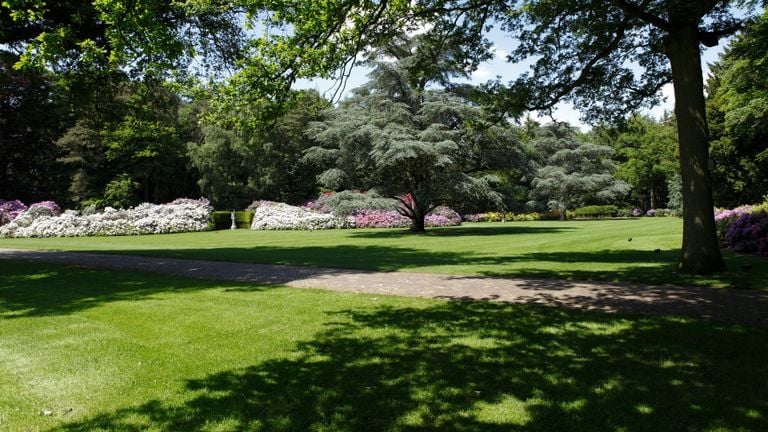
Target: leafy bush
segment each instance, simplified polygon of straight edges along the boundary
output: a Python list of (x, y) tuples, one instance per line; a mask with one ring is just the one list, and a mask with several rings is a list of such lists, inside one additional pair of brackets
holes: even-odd
[(573, 217), (580, 218), (598, 218), (615, 217), (618, 213), (618, 208), (614, 205), (596, 205), (592, 206), (587, 206), (578, 208), (572, 211), (571, 214)]
[(639, 217), (643, 215), (643, 211), (642, 210), (638, 208), (634, 208), (632, 211), (632, 216), (635, 217)]
[(211, 209), (208, 201), (204, 199), (198, 200), (180, 199), (168, 204), (154, 204), (144, 203), (134, 208), (117, 210), (109, 207), (102, 213), (79, 215), (72, 210), (58, 216), (51, 215), (49, 205), (40, 205), (21, 214), (12, 222), (0, 227), (0, 237), (67, 237), (129, 235), (200, 231), (207, 229), (209, 225)]
[(514, 213), (510, 212), (506, 213), (500, 213), (494, 212), (484, 213), (468, 214), (463, 216), (463, 220), (468, 222), (505, 221), (527, 221), (550, 220), (560, 220), (562, 212), (555, 210), (551, 211), (524, 213)]
[(655, 216), (658, 217), (677, 217), (679, 214), (678, 210), (672, 209), (667, 209), (669, 208), (665, 209), (655, 209)]
[(760, 211), (761, 212), (743, 214), (734, 220), (728, 227), (726, 234), (726, 242), (733, 251), (745, 253), (756, 253), (763, 256), (768, 256), (768, 213)]
[(336, 193), (327, 193), (321, 194), (317, 200), (311, 201), (305, 204), (303, 207), (327, 213), (332, 213), (337, 216), (342, 217), (353, 215), (355, 212), (365, 210), (394, 210), (397, 206), (397, 200), (383, 197), (374, 191), (365, 192), (353, 191), (348, 190)]
[[(230, 229), (232, 224), (231, 215), (231, 211), (214, 211), (211, 216), (213, 229), (218, 230)], [(249, 211), (235, 211), (235, 224), (238, 229), (249, 229), (252, 225), (254, 212)]]
[(475, 213), (473, 214), (467, 214), (462, 216), (462, 219), (467, 222), (486, 222), (487, 220), (487, 214), (485, 213)]
[(649, 217), (655, 217), (656, 215), (656, 210), (654, 209), (649, 209), (648, 211), (647, 209), (646, 216)]

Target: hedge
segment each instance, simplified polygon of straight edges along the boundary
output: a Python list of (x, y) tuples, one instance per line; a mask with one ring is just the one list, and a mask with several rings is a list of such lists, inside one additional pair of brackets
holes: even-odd
[(618, 208), (614, 205), (594, 205), (592, 206), (587, 206), (575, 209), (571, 213), (572, 217), (577, 218), (594, 218), (615, 217), (618, 213)]
[[(215, 230), (231, 229), (231, 211), (214, 211), (211, 216), (213, 228)], [(249, 211), (235, 211), (235, 221), (238, 229), (250, 229), (252, 224), (254, 213)]]

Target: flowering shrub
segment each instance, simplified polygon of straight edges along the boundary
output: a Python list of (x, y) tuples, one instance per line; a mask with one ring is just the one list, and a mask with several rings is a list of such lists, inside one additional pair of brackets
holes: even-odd
[(357, 228), (405, 228), (410, 226), (411, 222), (410, 218), (404, 216), (393, 210), (379, 210), (371, 209), (369, 210), (360, 210), (353, 214), (354, 222), (354, 226)]
[(636, 208), (632, 210), (632, 216), (635, 217), (639, 217), (643, 215), (643, 211), (640, 209), (638, 208)]
[(180, 199), (171, 203), (158, 205), (145, 203), (134, 208), (117, 210), (107, 207), (103, 213), (80, 215), (70, 210), (58, 216), (53, 214), (53, 206), (46, 204), (31, 207), (16, 218), (12, 222), (0, 227), (0, 237), (67, 237), (153, 234), (194, 231), (202, 231), (208, 228), (212, 209), (207, 200)]
[(754, 209), (754, 207), (750, 205), (745, 205), (732, 209), (715, 208), (715, 221), (718, 238), (722, 245), (729, 245), (726, 237), (729, 227), (732, 223), (742, 216), (752, 213)]
[(748, 253), (756, 253), (763, 256), (768, 256), (768, 213), (762, 212), (744, 214), (740, 216), (729, 225), (725, 237), (727, 243), (731, 249), (737, 252)]
[(18, 200), (8, 201), (3, 200), (0, 204), (0, 225), (3, 225), (9, 223), (18, 217), (22, 213), (27, 210), (27, 206)]
[[(255, 230), (308, 230), (329, 229), (354, 227), (354, 219), (350, 218), (339, 218), (329, 214), (320, 213), (303, 208), (282, 203), (277, 203), (261, 202), (261, 204), (255, 208), (253, 222), (251, 228)], [(249, 205), (249, 209), (253, 208)]]
[(445, 206), (439, 206), (434, 209), (426, 216), (425, 221), (427, 226), (456, 226), (461, 224), (461, 216), (455, 211), (449, 207)]
[(656, 211), (654, 209), (650, 209), (646, 212), (646, 216), (649, 217), (654, 217), (656, 215)]

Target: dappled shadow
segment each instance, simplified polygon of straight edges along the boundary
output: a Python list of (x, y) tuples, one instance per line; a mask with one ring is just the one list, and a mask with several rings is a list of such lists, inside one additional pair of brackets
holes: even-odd
[(57, 431), (221, 430), (308, 431), (476, 431), (733, 430), (756, 431), (768, 429), (768, 401), (765, 397), (768, 369), (764, 367), (768, 353), (767, 334), (765, 330), (723, 326), (669, 319), (626, 319), (613, 316), (569, 312), (552, 308), (473, 302), (446, 302), (423, 308), (385, 307), (337, 311), (325, 330), (297, 344), (293, 355), (186, 381), (187, 402), (170, 404), (158, 399), (57, 427)]
[[(393, 247), (340, 245), (328, 247), (255, 247), (251, 249), (254, 259), (301, 266), (293, 266), (203, 261), (173, 258), (83, 253), (21, 251), (7, 256), (54, 263), (84, 265), (121, 270), (137, 270), (205, 279), (329, 289), (344, 291), (457, 299), (492, 300), (619, 312), (707, 317), (729, 322), (768, 323), (768, 293), (698, 288), (690, 285), (690, 281), (706, 284), (710, 279), (687, 278), (674, 271), (675, 252), (621, 251), (602, 251), (591, 253), (533, 253), (507, 257), (470, 255), (466, 253), (432, 252)], [(46, 292), (45, 287), (58, 284), (55, 274), (46, 281), (34, 281), (36, 289), (19, 289), (12, 280), (4, 283), (6, 295), (0, 298), (0, 307), (13, 312), (4, 316), (16, 316), (65, 313), (112, 301), (150, 296), (158, 292), (148, 277), (143, 277), (144, 282), (114, 276), (102, 281), (84, 278), (82, 286), (61, 287)], [(403, 272), (390, 275), (352, 269), (355, 267), (388, 272), (454, 265), (486, 266), (479, 276), (437, 275)], [(728, 282), (740, 287), (766, 288), (758, 285), (766, 277), (752, 278), (752, 273), (730, 275)], [(211, 250), (133, 251), (137, 253), (160, 253), (187, 257), (196, 255), (211, 256)], [(197, 289), (205, 284), (184, 279), (172, 281), (173, 291)], [(349, 268), (313, 267), (329, 257), (342, 257)], [(216, 256), (224, 260), (243, 256), (243, 248), (216, 249)], [(591, 270), (587, 263), (612, 263), (612, 270)], [(228, 289), (253, 290), (252, 284)], [(569, 261), (574, 264), (552, 268), (549, 263), (561, 264)], [(597, 285), (584, 283), (599, 281)], [(532, 263), (543, 263), (538, 268)]]
[[(754, 256), (738, 256), (731, 254), (725, 256), (727, 265), (731, 269), (728, 273), (705, 276), (686, 275), (676, 271), (679, 250), (665, 250), (661, 251), (628, 249), (626, 250), (605, 250), (590, 252), (533, 252), (507, 257), (517, 263), (529, 262), (558, 263), (572, 263), (577, 265), (566, 268), (560, 266), (555, 269), (531, 266), (515, 268), (511, 270), (502, 269), (479, 272), (483, 275), (494, 277), (522, 277), (538, 279), (549, 278), (584, 281), (637, 282), (660, 285), (676, 284), (683, 285), (708, 285), (714, 281), (729, 288), (768, 290), (768, 259)], [(612, 269), (590, 269), (589, 266), (579, 267), (580, 263), (588, 264), (605, 263), (619, 266)], [(744, 263), (750, 263), (748, 271), (741, 268)]]
[[(179, 293), (212, 288), (212, 283), (188, 278), (167, 276), (160, 279), (139, 273), (123, 273), (107, 272), (79, 266), (68, 266), (47, 264), (42, 269), (39, 265), (23, 262), (1, 260), (0, 265), (0, 319), (69, 314), (112, 302), (151, 299), (160, 294), (167, 293)], [(216, 286), (234, 289), (243, 285), (220, 283)], [(253, 290), (266, 288), (264, 287), (248, 286)]]
[(575, 230), (579, 229), (578, 227), (560, 226), (516, 226), (511, 224), (502, 226), (496, 225), (465, 225), (458, 227), (428, 227), (426, 232), (415, 234), (405, 229), (371, 230), (363, 229), (350, 231), (349, 236), (353, 238), (395, 238), (408, 237), (416, 235), (428, 237), (453, 237), (476, 236), (514, 235), (531, 234), (550, 234)]
[(714, 289), (707, 287), (663, 285), (655, 286), (642, 284), (602, 282), (598, 284), (587, 283), (573, 280), (551, 279), (528, 279), (508, 281), (501, 278), (492, 290), (484, 289), (485, 281), (471, 278), (457, 278), (467, 282), (466, 294), (454, 292), (435, 296), (444, 299), (468, 301), (483, 300), (562, 307), (572, 309), (619, 313), (705, 318), (728, 323), (745, 323), (764, 326), (768, 325), (768, 293), (762, 291)]

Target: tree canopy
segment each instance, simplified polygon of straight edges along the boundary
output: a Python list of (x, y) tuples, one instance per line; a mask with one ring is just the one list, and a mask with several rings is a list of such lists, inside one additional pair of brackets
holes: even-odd
[(561, 211), (564, 218), (567, 211), (580, 206), (615, 202), (623, 198), (629, 191), (630, 187), (626, 182), (616, 179), (613, 175), (616, 169), (613, 159), (614, 152), (610, 147), (598, 145), (581, 141), (573, 128), (566, 124), (553, 123), (538, 129), (533, 145), (545, 159), (542, 167), (538, 169), (532, 183), (531, 197), (533, 205)]
[(768, 191), (768, 12), (764, 12), (762, 16), (745, 29), (744, 33), (732, 42), (720, 60), (711, 66), (711, 73), (707, 83), (707, 113), (712, 135), (712, 151), (715, 201), (718, 205), (735, 207), (743, 203), (759, 202)]
[(443, 90), (426, 88), (429, 83), (443, 81), (446, 71), (436, 71), (433, 76), (414, 75), (414, 66), (422, 55), (419, 45), (406, 41), (382, 52), (372, 63), (371, 80), (340, 106), (326, 111), (324, 121), (313, 124), (308, 132), (320, 145), (309, 149), (305, 157), (326, 169), (318, 179), (327, 188), (334, 190), (356, 188), (366, 190), (374, 187), (381, 193), (399, 197), (403, 214), (413, 220), (413, 231), (424, 231), (424, 217), (438, 205), (457, 196), (470, 200), (492, 200), (501, 206), (501, 196), (492, 188), (496, 180), (489, 172), (495, 168), (512, 167), (521, 162), (522, 149), (512, 130), (498, 125), (484, 124), (482, 110), (459, 97)]

